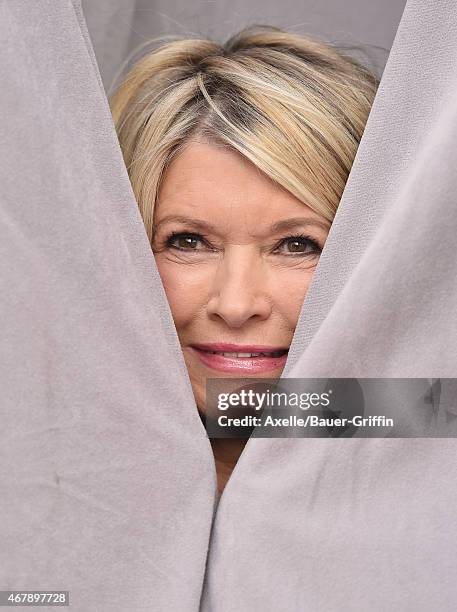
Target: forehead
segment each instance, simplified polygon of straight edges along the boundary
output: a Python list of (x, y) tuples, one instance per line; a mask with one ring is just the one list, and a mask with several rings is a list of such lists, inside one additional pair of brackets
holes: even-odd
[(199, 143), (192, 143), (187, 146), (171, 163), (164, 175), (154, 215), (154, 223), (158, 223), (165, 217), (171, 215), (195, 217), (208, 220), (215, 224), (240, 230), (244, 227), (250, 230), (267, 226), (283, 218), (299, 216), (321, 218), (319, 214), (315, 212), (265, 175), (251, 162), (233, 150), (222, 146)]

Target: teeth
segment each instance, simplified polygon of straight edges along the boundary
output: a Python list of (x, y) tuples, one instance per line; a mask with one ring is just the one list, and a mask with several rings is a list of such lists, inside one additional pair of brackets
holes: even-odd
[(268, 353), (248, 353), (230, 352), (206, 351), (204, 351), (213, 354), (221, 355), (226, 357), (237, 358), (249, 358), (262, 356), (273, 357), (278, 357), (283, 355), (285, 351), (276, 351)]
[(219, 353), (227, 357), (248, 358), (253, 357), (257, 357), (261, 355), (261, 353), (243, 353), (229, 352), (225, 352), (223, 353)]

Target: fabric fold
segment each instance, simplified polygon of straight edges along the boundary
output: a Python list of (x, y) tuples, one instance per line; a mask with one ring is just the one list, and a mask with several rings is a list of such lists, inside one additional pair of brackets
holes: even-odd
[[(283, 378), (384, 378), (442, 378), (439, 423), (451, 422), (457, 403), (453, 380), (457, 373), (457, 314), (456, 245), (457, 223), (454, 204), (457, 181), (453, 160), (456, 154), (457, 15), (453, 1), (408, 0), (343, 197), (304, 303)], [(222, 496), (212, 534), (202, 610), (224, 612), (231, 610), (396, 610), (454, 610), (457, 592), (453, 568), (457, 550), (457, 486), (453, 471), (457, 450), (455, 438), (308, 439), (250, 439)]]
[(0, 448), (0, 589), (69, 590), (72, 609), (84, 612), (91, 610), (198, 610), (216, 492), (214, 462), (208, 440), (198, 414), (168, 304), (132, 191), (78, 2), (20, 1), (0, 5), (2, 140), (0, 239), (2, 345), (0, 371), (2, 382)]

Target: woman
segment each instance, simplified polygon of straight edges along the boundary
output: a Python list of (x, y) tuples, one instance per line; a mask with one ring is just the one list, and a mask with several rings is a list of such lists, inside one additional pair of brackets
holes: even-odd
[[(199, 413), (204, 414), (206, 378), (235, 377), (277, 378), (281, 375), (305, 296), (334, 218), (379, 82), (365, 67), (328, 45), (268, 26), (245, 29), (222, 46), (207, 40), (180, 40), (165, 44), (141, 58), (109, 101), (126, 166), (165, 290), (179, 338)], [(244, 447), (244, 440), (212, 439), (219, 489), (221, 493)]]

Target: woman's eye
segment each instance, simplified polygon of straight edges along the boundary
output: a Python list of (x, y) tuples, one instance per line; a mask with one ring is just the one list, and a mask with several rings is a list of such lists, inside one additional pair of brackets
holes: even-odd
[(282, 254), (320, 254), (322, 250), (318, 243), (313, 239), (303, 236), (294, 236), (283, 239), (277, 248)]
[(204, 243), (202, 237), (197, 234), (185, 233), (175, 233), (168, 237), (166, 243), (168, 247), (176, 248), (180, 250), (197, 250), (198, 245)]
[[(305, 236), (291, 236), (282, 240), (276, 248), (275, 252), (288, 255), (313, 255), (320, 254), (322, 250), (318, 243), (314, 240)], [(166, 247), (182, 251), (200, 251), (206, 247), (210, 248), (203, 236), (194, 233), (182, 232), (175, 232), (166, 239)]]

